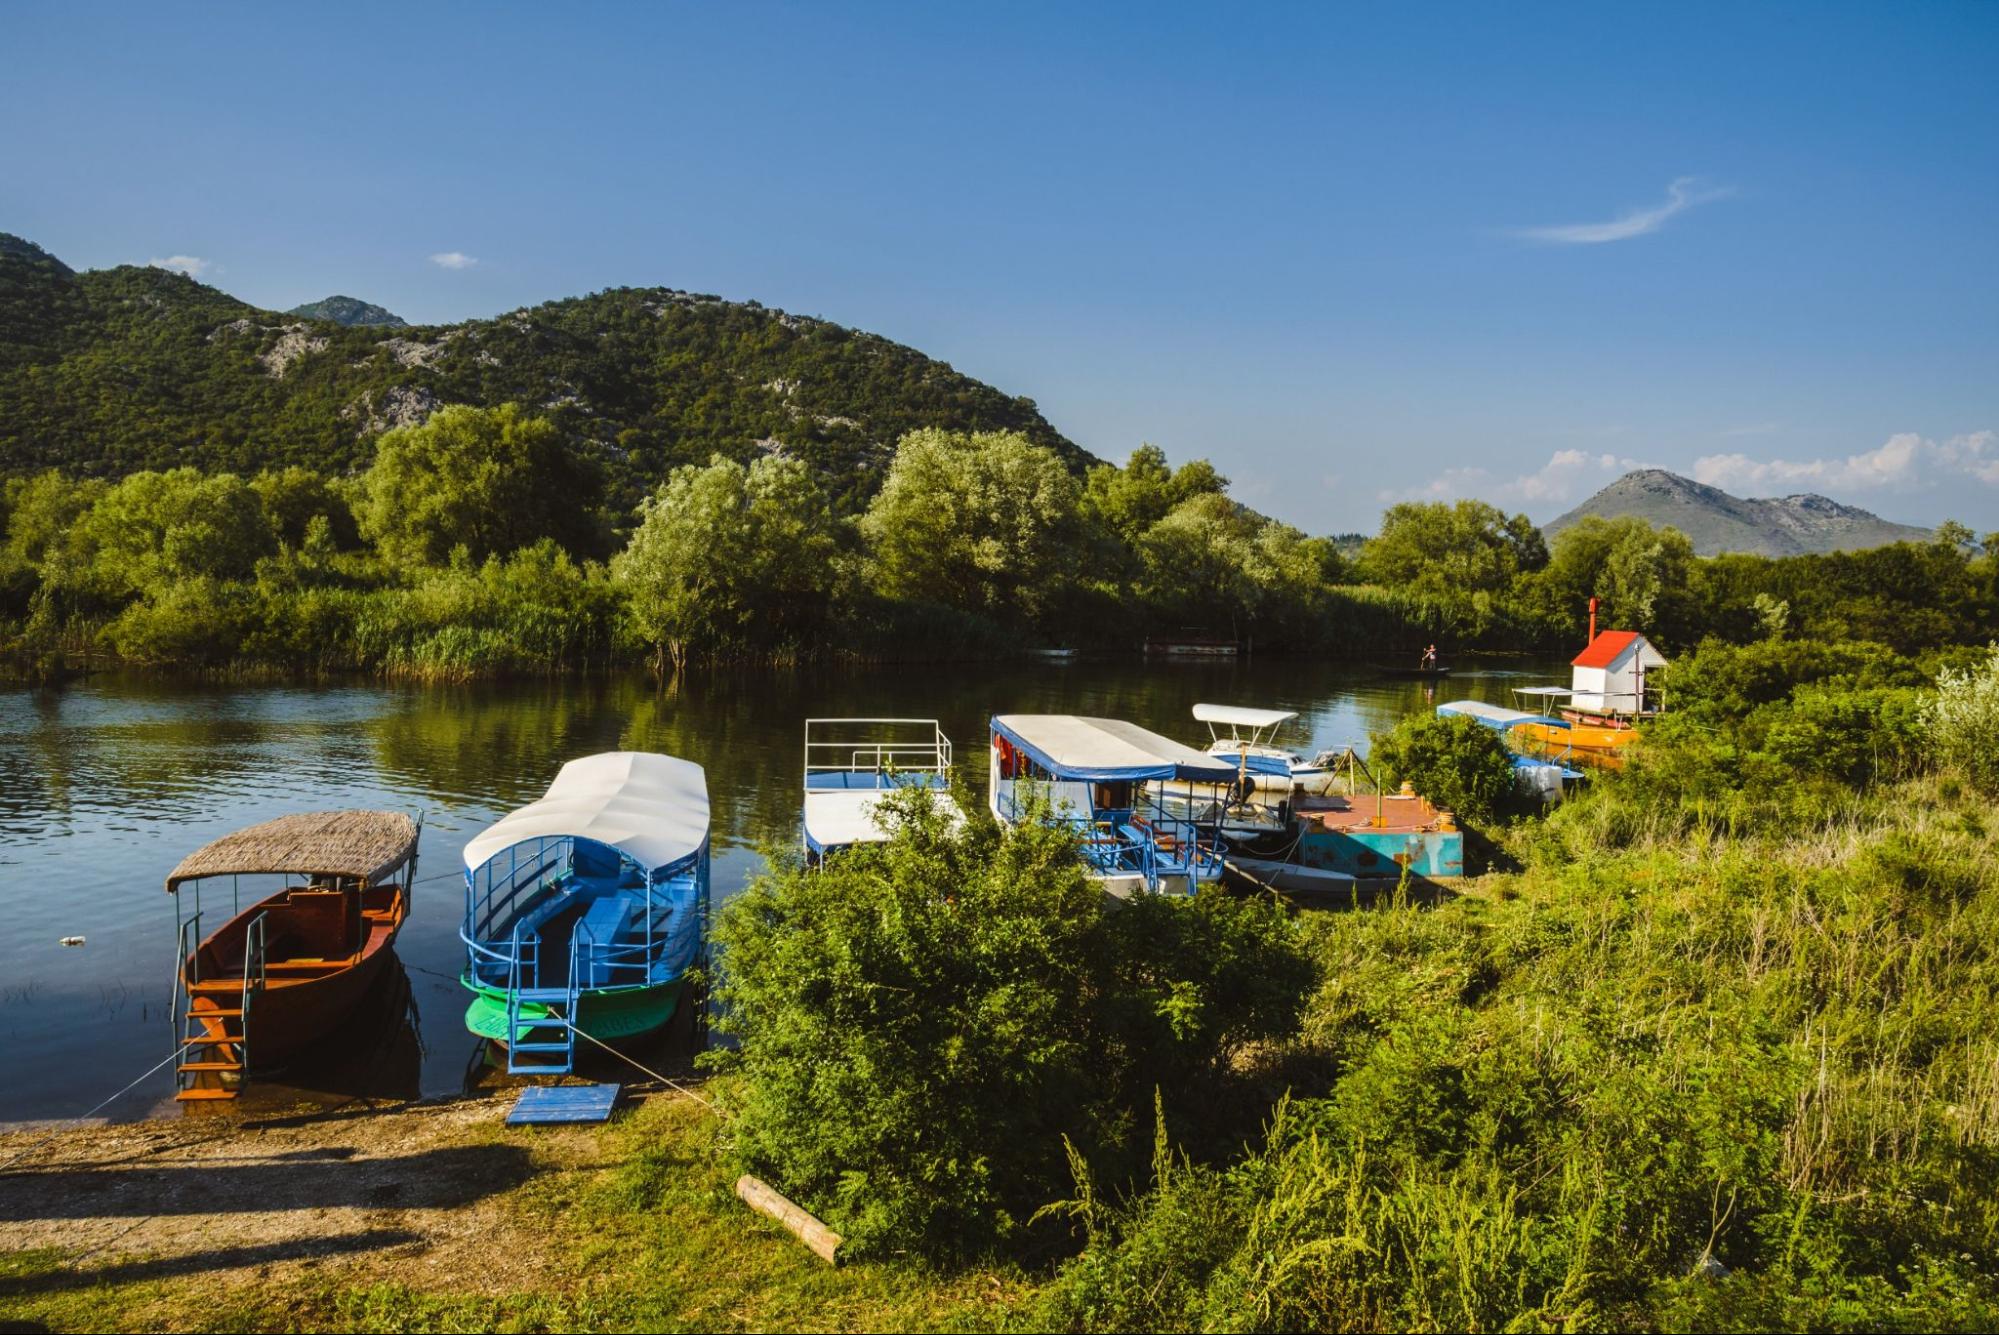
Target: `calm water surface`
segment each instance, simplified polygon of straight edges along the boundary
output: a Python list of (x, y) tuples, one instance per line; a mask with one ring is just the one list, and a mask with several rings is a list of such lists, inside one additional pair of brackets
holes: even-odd
[[(759, 867), (758, 847), (798, 841), (802, 722), (807, 716), (937, 716), (982, 786), (986, 719), (994, 712), (1061, 712), (1121, 717), (1193, 743), (1206, 740), (1189, 709), (1203, 700), (1299, 710), (1290, 740), (1301, 750), (1358, 743), (1408, 712), (1451, 697), (1509, 701), (1511, 686), (1565, 679), (1565, 664), (1512, 660), (1460, 672), (1436, 688), (1292, 658), (1232, 664), (1097, 663), (918, 666), (701, 675), (660, 696), (644, 678), (452, 688), (191, 686), (107, 677), (64, 691), (0, 691), (0, 906), (9, 929), (0, 939), (0, 1056), (13, 1078), (0, 1084), (0, 1122), (78, 1115), (168, 1053), (175, 914), (162, 880), (185, 854), (215, 836), (289, 811), (369, 806), (425, 813), (414, 908), (397, 944), (421, 1024), (405, 1062), (407, 1081), (429, 1094), (458, 1088), (476, 1047), (462, 1027), (460, 851), (472, 835), (506, 811), (539, 795), (564, 759), (614, 748), (670, 752), (706, 766), (713, 810), (715, 901), (732, 896)], [(128, 1118), (171, 1107), (172, 1073), (165, 1069), (106, 1112)], [(57, 944), (65, 935), (88, 939), (80, 949)]]

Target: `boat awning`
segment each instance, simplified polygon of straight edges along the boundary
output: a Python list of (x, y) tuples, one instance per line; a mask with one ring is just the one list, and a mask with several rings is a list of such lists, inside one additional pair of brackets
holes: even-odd
[(1203, 703), (1193, 705), (1193, 715), (1197, 721), (1248, 727), (1258, 729), (1272, 727), (1297, 717), (1297, 712)]
[[(885, 842), (890, 835), (880, 822), (878, 809), (890, 790), (808, 790), (804, 799), (804, 834), (809, 848), (816, 853), (856, 844)], [(954, 825), (961, 823), (963, 818), (952, 798), (946, 793), (936, 792), (934, 801), (947, 812)]]
[(1229, 783), (1237, 776), (1235, 767), (1211, 755), (1122, 720), (1065, 715), (1002, 715), (992, 718), (992, 733), (1005, 739), (1058, 779), (1102, 782), (1155, 779), (1177, 779), (1210, 783)]
[(374, 883), (401, 867), (414, 854), (419, 832), (416, 822), (403, 813), (345, 810), (291, 814), (225, 835), (185, 857), (166, 878), (166, 891), (174, 893), (182, 882), (220, 875), (282, 874), (351, 877)]
[(1435, 711), (1441, 715), (1455, 715), (1467, 717), (1501, 731), (1526, 723), (1534, 723), (1549, 727), (1567, 728), (1569, 724), (1565, 720), (1477, 701), (1456, 701), (1438, 705)]
[(1515, 695), (1558, 699), (1572, 698), (1576, 693), (1572, 688), (1551, 685), (1514, 688)]
[(474, 870), (515, 844), (538, 838), (574, 837), (617, 848), (646, 870), (657, 871), (689, 859), (706, 845), (709, 828), (709, 803), (702, 766), (672, 756), (639, 752), (612, 752), (585, 757), (565, 764), (543, 797), (507, 815), (471, 840), (464, 849), (464, 865)]

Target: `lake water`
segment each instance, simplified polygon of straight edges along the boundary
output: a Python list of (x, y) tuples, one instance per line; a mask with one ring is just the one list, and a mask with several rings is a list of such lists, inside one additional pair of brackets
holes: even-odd
[[(798, 842), (802, 723), (807, 716), (936, 716), (983, 787), (985, 723), (993, 712), (1059, 712), (1120, 717), (1196, 744), (1206, 739), (1189, 710), (1202, 700), (1298, 710), (1290, 741), (1302, 751), (1354, 743), (1439, 699), (1474, 698), (1506, 703), (1512, 686), (1566, 679), (1565, 663), (1514, 659), (1461, 670), (1436, 687), (1293, 658), (1230, 663), (1091, 662), (942, 665), (698, 674), (663, 696), (644, 678), (439, 688), (368, 685), (225, 687), (108, 676), (62, 691), (0, 691), (0, 985), (0, 1122), (78, 1115), (173, 1050), (169, 1021), (175, 914), (163, 877), (188, 852), (220, 834), (288, 812), (340, 806), (424, 812), (424, 835), (411, 915), (399, 939), (422, 1042), (407, 1044), (397, 1079), (428, 1094), (459, 1088), (477, 1048), (462, 1026), (460, 853), (467, 839), (503, 813), (538, 796), (565, 759), (614, 748), (670, 752), (705, 765), (712, 800), (715, 902), (734, 894), (760, 866), (757, 848)], [(164, 1069), (100, 1115), (131, 1118), (172, 1106), (173, 1073)]]

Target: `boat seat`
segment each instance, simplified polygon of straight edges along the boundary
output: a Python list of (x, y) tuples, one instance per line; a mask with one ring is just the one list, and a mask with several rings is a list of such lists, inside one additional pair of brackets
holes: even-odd
[(595, 943), (607, 945), (617, 941), (633, 918), (635, 905), (631, 898), (621, 895), (600, 897), (583, 916), (581, 928)]

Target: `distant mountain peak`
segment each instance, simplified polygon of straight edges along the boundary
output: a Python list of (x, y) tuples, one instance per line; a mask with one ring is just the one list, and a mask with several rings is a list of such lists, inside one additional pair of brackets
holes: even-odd
[(409, 323), (383, 307), (344, 295), (334, 295), (323, 299), (291, 308), (286, 314), (309, 319), (326, 320), (348, 327), (380, 327), (407, 328)]
[(1927, 541), (1932, 530), (1885, 520), (1868, 511), (1813, 493), (1758, 499), (1738, 498), (1714, 486), (1654, 467), (1628, 473), (1543, 529), (1551, 538), (1588, 514), (1609, 518), (1634, 516), (1659, 526), (1672, 526), (1687, 534), (1699, 555), (1744, 552), (1775, 557), (1876, 547), (1900, 541)]

